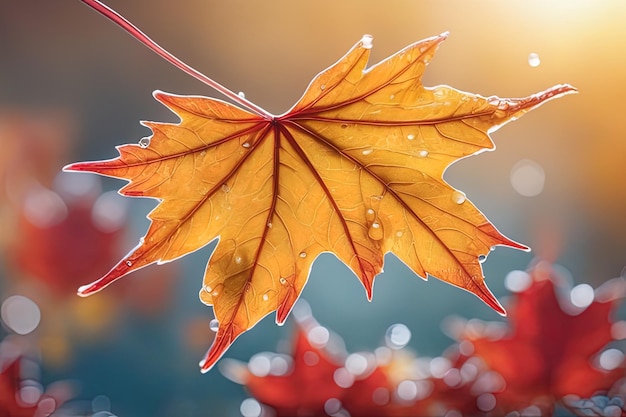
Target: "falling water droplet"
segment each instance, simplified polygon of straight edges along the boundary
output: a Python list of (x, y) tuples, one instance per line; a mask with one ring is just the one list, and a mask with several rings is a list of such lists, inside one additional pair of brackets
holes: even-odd
[(147, 148), (150, 144), (150, 138), (146, 137), (142, 138), (141, 138), (139, 142), (139, 146), (142, 148)]
[(413, 134), (408, 134), (407, 137), (408, 140), (413, 140), (415, 139), (415, 135)]
[(541, 62), (538, 54), (536, 53), (530, 53), (528, 56), (528, 64), (532, 67), (537, 67), (539, 66)]
[(219, 321), (216, 319), (212, 319), (209, 324), (210, 331), (217, 332), (219, 328)]
[(466, 200), (466, 195), (462, 192), (457, 190), (452, 193), (452, 200), (457, 204), (461, 204), (465, 202)]
[(369, 155), (374, 151), (371, 149), (366, 149), (362, 151), (362, 154), (365, 155)]
[(307, 253), (303, 251), (304, 252), (300, 252), (299, 257), (302, 258), (306, 258), (307, 254)]
[(418, 156), (422, 158), (424, 158), (428, 156), (429, 154), (430, 153), (426, 150), (421, 150), (418, 152)]

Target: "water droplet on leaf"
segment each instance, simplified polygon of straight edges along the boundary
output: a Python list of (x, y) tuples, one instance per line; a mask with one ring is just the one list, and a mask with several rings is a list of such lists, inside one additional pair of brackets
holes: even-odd
[(217, 332), (219, 328), (219, 321), (216, 319), (212, 319), (209, 324), (210, 331)]
[(422, 158), (424, 158), (428, 156), (429, 154), (430, 153), (426, 150), (421, 150), (418, 152), (418, 156)]
[(384, 235), (382, 226), (379, 222), (375, 221), (371, 224), (371, 225), (368, 230), (368, 236), (373, 240), (377, 241), (382, 239)]
[(235, 256), (235, 260), (234, 258), (236, 264), (241, 264), (242, 262), (242, 258), (239, 256)]
[(454, 191), (452, 194), (452, 200), (457, 204), (461, 204), (465, 202), (466, 200), (466, 196), (463, 192), (459, 191)]
[(413, 134), (408, 134), (407, 137), (408, 140), (413, 140), (415, 139), (415, 135)]
[(306, 258), (307, 254), (306, 252), (300, 252), (299, 257), (302, 258)]
[(485, 261), (487, 258), (487, 256), (482, 254), (478, 256), (478, 262), (481, 263), (485, 262)]
[(126, 265), (130, 267), (133, 264), (132, 261), (128, 260), (126, 261)]
[(287, 282), (286, 278), (282, 277), (279, 279), (279, 283), (282, 285), (286, 285), (287, 283)]
[(374, 151), (371, 149), (366, 149), (362, 151), (362, 154), (365, 155), (369, 155)]
[(150, 144), (150, 138), (146, 137), (145, 137), (141, 139), (140, 138), (139, 145), (142, 148), (147, 148)]
[(242, 147), (246, 148), (250, 148), (251, 144), (248, 142), (244, 142), (242, 145)]

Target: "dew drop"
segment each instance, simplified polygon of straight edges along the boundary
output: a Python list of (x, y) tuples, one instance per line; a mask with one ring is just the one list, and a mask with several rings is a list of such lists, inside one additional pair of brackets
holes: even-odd
[(342, 367), (343, 368), (336, 369), (333, 375), (333, 379), (336, 385), (342, 388), (350, 388), (354, 383), (355, 378), (346, 368)]
[(529, 288), (532, 283), (532, 278), (527, 272), (519, 270), (513, 270), (508, 273), (505, 277), (505, 286), (509, 291), (517, 293), (522, 292)]
[(279, 283), (282, 285), (286, 285), (287, 283), (287, 282), (286, 278), (282, 277), (279, 279)]
[(373, 240), (377, 241), (382, 239), (384, 234), (383, 229), (380, 223), (376, 221), (374, 221), (371, 225), (368, 230), (368, 236)]
[(12, 295), (2, 302), (0, 309), (0, 316), (4, 325), (19, 335), (25, 335), (30, 333), (38, 327), (41, 319), (41, 312), (37, 304), (27, 297), (20, 295)]
[(387, 404), (389, 402), (390, 398), (390, 394), (387, 388), (383, 387), (377, 387), (372, 393), (372, 400), (376, 405), (383, 406)]
[(307, 254), (307, 253), (303, 251), (304, 252), (300, 252), (299, 257), (302, 258), (306, 258)]
[(402, 380), (398, 385), (396, 389), (396, 393), (399, 399), (403, 401), (411, 401), (416, 399), (418, 393), (417, 386), (415, 382), (410, 380)]
[(362, 154), (365, 155), (369, 155), (374, 151), (371, 149), (366, 149), (362, 151)]
[(304, 363), (308, 366), (314, 366), (318, 364), (320, 359), (318, 354), (313, 351), (306, 351), (303, 356)]
[(408, 140), (413, 140), (415, 139), (415, 135), (413, 134), (408, 134), (407, 137)]
[(216, 319), (212, 319), (209, 324), (210, 331), (217, 332), (219, 328), (219, 321)]
[(361, 43), (362, 41), (362, 47), (365, 49), (371, 49), (372, 47), (373, 37), (370, 35), (364, 35), (362, 38)]
[(324, 404), (324, 410), (328, 416), (336, 415), (342, 408), (342, 406), (341, 401), (336, 398), (329, 398)]
[(488, 412), (494, 409), (496, 405), (496, 397), (491, 393), (484, 393), (479, 395), (476, 401), (478, 409), (484, 412)]
[(461, 204), (465, 202), (466, 200), (466, 196), (463, 192), (459, 191), (454, 191), (452, 194), (452, 198), (453, 202), (457, 204)]
[(388, 347), (395, 350), (401, 349), (406, 346), (409, 342), (411, 338), (411, 332), (409, 328), (404, 324), (398, 323), (399, 324), (394, 324), (387, 329), (385, 336), (385, 342)]
[(422, 158), (424, 158), (428, 156), (429, 154), (430, 153), (426, 150), (421, 150), (418, 152), (418, 156)]
[(513, 188), (521, 195), (527, 197), (532, 197), (541, 194), (544, 188), (546, 177), (545, 172), (542, 166), (536, 162), (528, 159), (522, 159), (513, 166), (510, 173), (510, 182)]
[(572, 303), (577, 307), (581, 308), (585, 308), (589, 306), (594, 300), (594, 289), (588, 284), (584, 283), (576, 286), (571, 290), (570, 295), (570, 299)]
[(126, 265), (130, 267), (133, 264), (132, 261), (128, 260), (126, 261)]
[(242, 262), (242, 258), (240, 256), (236, 256), (235, 259), (234, 258), (236, 264), (241, 264)]
[(330, 339), (330, 333), (328, 329), (322, 326), (317, 325), (319, 326), (315, 326), (308, 330), (307, 337), (310, 343), (314, 346), (318, 348), (325, 347), (328, 343)]
[(242, 145), (242, 147), (246, 148), (250, 148), (251, 144), (248, 142), (244, 142)]
[(150, 138), (146, 137), (145, 137), (141, 139), (140, 138), (139, 145), (142, 148), (147, 148), (150, 144)]
[(478, 256), (478, 262), (480, 263), (484, 263), (487, 258), (487, 256), (482, 254)]
[(538, 67), (540, 64), (541, 63), (539, 55), (536, 53), (530, 53), (528, 56), (528, 64), (532, 67)]
[(256, 400), (252, 398), (247, 398), (242, 401), (240, 408), (240, 412), (243, 417), (260, 417), (263, 413), (263, 409), (261, 404)]
[(624, 359), (624, 353), (618, 349), (614, 348), (610, 348), (601, 353), (599, 360), (599, 364), (602, 369), (609, 371), (616, 369), (623, 363)]

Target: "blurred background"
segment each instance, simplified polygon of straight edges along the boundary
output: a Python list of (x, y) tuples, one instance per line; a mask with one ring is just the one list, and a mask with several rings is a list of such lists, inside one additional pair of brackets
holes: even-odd
[[(114, 193), (123, 183), (84, 174), (60, 174), (61, 168), (70, 162), (116, 157), (115, 145), (137, 142), (150, 133), (139, 120), (173, 121), (177, 119), (150, 96), (153, 90), (218, 97), (214, 91), (176, 69), (77, 0), (0, 0), (0, 297), (5, 351), (21, 350), (38, 361), (41, 390), (56, 381), (66, 381), (74, 406), (85, 414), (109, 411), (120, 417), (238, 415), (245, 391), (215, 370), (201, 376), (197, 363), (210, 344), (212, 311), (201, 304), (197, 294), (212, 245), (171, 264), (147, 268), (86, 300), (75, 296), (76, 287), (97, 279), (138, 242), (148, 226), (145, 216), (155, 201), (123, 198)], [(489, 286), (501, 300), (509, 294), (503, 279), (510, 270), (524, 269), (535, 256), (559, 263), (575, 283), (597, 285), (620, 274), (626, 263), (626, 136), (623, 122), (626, 91), (626, 4), (619, 1), (576, 0), (507, 2), (419, 1), (293, 1), (107, 0), (109, 4), (164, 47), (195, 68), (275, 114), (284, 113), (298, 99), (313, 76), (336, 61), (366, 33), (373, 35), (372, 65), (412, 42), (447, 31), (451, 32), (424, 76), (425, 86), (444, 84), (487, 96), (522, 97), (563, 82), (576, 86), (580, 93), (552, 101), (492, 134), (498, 152), (487, 152), (454, 164), (444, 178), (467, 195), (506, 236), (533, 247), (531, 254), (498, 247), (483, 265)], [(440, 329), (442, 319), (451, 315), (497, 320), (497, 315), (473, 296), (433, 279), (424, 283), (389, 254), (384, 271), (376, 281), (373, 301), (369, 304), (357, 279), (330, 254), (318, 258), (303, 294), (318, 321), (343, 336), (349, 351), (374, 349), (384, 342), (385, 331), (395, 323), (406, 323), (413, 336), (409, 346), (420, 354), (434, 356), (452, 342)], [(246, 360), (259, 351), (273, 350), (291, 335), (291, 323), (277, 328), (271, 315), (235, 343), (226, 356)]]

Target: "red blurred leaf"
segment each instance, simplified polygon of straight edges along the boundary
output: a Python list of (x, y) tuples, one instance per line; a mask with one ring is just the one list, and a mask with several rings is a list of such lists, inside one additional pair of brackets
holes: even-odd
[[(609, 281), (595, 291), (595, 298), (589, 306), (577, 309), (565, 299), (558, 300), (557, 292), (569, 292), (569, 288), (549, 264), (542, 262), (533, 267), (530, 272), (532, 283), (529, 288), (515, 295), (509, 308), (509, 334), (504, 337), (495, 339), (486, 334), (484, 330), (474, 328), (465, 332), (464, 338), (473, 344), (476, 354), (493, 370), (499, 373), (506, 382), (506, 388), (496, 394), (498, 412), (507, 412), (533, 406), (539, 407), (544, 413), (551, 411), (554, 403), (570, 393), (582, 397), (588, 397), (600, 390), (608, 391), (619, 378), (624, 376), (625, 363), (622, 355), (616, 353), (617, 361), (604, 370), (596, 363), (598, 356), (606, 345), (614, 340), (611, 331), (612, 326), (611, 313), (624, 296), (625, 283), (623, 279)], [(569, 311), (564, 311), (562, 304)]]
[(292, 365), (286, 373), (273, 376), (271, 367), (261, 375), (255, 374), (253, 365), (244, 373), (243, 382), (250, 393), (259, 401), (272, 407), (278, 416), (326, 416), (344, 409), (354, 416), (372, 417), (384, 415), (384, 399), (389, 397), (389, 383), (383, 371), (371, 360), (357, 375), (347, 369), (342, 362), (328, 351), (324, 340), (315, 342), (310, 338), (319, 338), (320, 332), (324, 336), (325, 329), (317, 324), (311, 317), (298, 323), (294, 343)]

